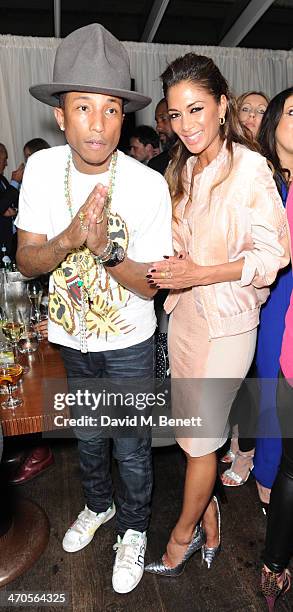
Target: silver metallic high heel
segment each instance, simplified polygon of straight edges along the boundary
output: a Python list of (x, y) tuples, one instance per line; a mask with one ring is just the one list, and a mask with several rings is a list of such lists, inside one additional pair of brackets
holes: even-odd
[(184, 570), (187, 562), (195, 552), (202, 548), (206, 540), (205, 534), (201, 526), (199, 524), (195, 529), (192, 539), (188, 546), (186, 550), (183, 558), (181, 562), (176, 566), (172, 568), (164, 565), (163, 560), (156, 561), (149, 564), (145, 567), (145, 571), (153, 574), (162, 575), (170, 577), (176, 577), (180, 575)]
[(204, 544), (201, 549), (202, 563), (206, 562), (208, 569), (210, 569), (211, 565), (220, 551), (221, 547), (221, 518), (219, 505), (217, 497), (213, 496), (212, 498), (216, 505), (217, 515), (218, 526), (219, 538), (219, 542), (218, 546), (214, 547), (208, 547)]

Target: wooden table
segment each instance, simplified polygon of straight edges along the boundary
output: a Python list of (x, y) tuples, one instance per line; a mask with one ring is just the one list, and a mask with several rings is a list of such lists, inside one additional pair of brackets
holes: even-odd
[(62, 392), (66, 393), (67, 389), (66, 380), (66, 374), (59, 350), (55, 345), (51, 344), (46, 340), (41, 340), (38, 351), (27, 357), (30, 370), (22, 377), (19, 391), (19, 395), (23, 401), (23, 405), (13, 409), (2, 409), (0, 404), (0, 419), (2, 426), (4, 436), (11, 436), (49, 431), (55, 429), (54, 420), (56, 413), (53, 402), (54, 396), (54, 392)]
[[(19, 394), (23, 401), (23, 405), (13, 409), (0, 409), (0, 419), (4, 436), (11, 436), (48, 431), (55, 429), (54, 420), (56, 413), (54, 409), (54, 392), (66, 392), (67, 388), (65, 372), (63, 364), (58, 348), (45, 340), (40, 343), (39, 349), (28, 358), (30, 369), (23, 377), (20, 385)], [(29, 500), (23, 499), (18, 499), (17, 504), (11, 512), (5, 515), (4, 510), (2, 516), (0, 512), (0, 587), (10, 583), (34, 564), (46, 548), (50, 532), (50, 525), (47, 515), (39, 505)], [(1, 488), (3, 497), (6, 489), (6, 505), (10, 508), (9, 491), (3, 481)]]

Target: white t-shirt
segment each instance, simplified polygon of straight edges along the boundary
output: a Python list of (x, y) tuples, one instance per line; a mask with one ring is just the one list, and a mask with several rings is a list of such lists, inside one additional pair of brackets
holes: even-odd
[[(119, 151), (111, 206), (110, 231), (111, 238), (127, 248), (127, 257), (138, 262), (151, 262), (162, 259), (164, 255), (172, 255), (171, 218), (171, 203), (166, 181), (160, 174)], [(143, 298), (121, 287), (110, 275), (110, 292), (106, 290), (106, 273), (103, 267), (97, 266), (90, 255), (86, 260), (88, 268), (87, 277), (94, 299), (87, 314), (87, 341), (88, 351), (100, 351), (124, 348), (137, 344), (149, 338), (155, 330), (156, 322), (152, 299)], [(16, 221), (17, 228), (33, 233), (45, 234), (48, 240), (62, 232), (72, 221), (65, 195), (64, 182), (66, 165), (70, 151), (69, 145), (39, 151), (30, 158), (25, 170), (19, 200), (19, 211)], [(50, 276), (49, 293), (49, 324), (48, 333), (50, 341), (80, 350), (80, 292), (75, 254), (70, 254)], [(71, 186), (72, 207), (74, 216), (98, 182), (108, 186), (109, 172), (92, 175), (79, 173), (72, 164)]]

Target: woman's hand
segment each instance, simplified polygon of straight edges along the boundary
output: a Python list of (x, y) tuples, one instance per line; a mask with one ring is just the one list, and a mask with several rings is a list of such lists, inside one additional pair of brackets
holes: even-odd
[(204, 284), (204, 273), (205, 267), (200, 266), (193, 262), (189, 255), (182, 251), (175, 257), (165, 257), (164, 261), (155, 262), (151, 265), (146, 276), (150, 285), (163, 289), (182, 289)]

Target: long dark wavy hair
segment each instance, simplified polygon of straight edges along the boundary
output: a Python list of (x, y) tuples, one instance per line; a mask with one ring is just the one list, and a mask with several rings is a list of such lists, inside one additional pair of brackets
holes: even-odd
[(270, 102), (263, 117), (258, 136), (258, 141), (260, 145), (262, 154), (266, 157), (271, 166), (276, 184), (281, 195), (282, 182), (285, 182), (288, 187), (291, 178), (290, 174), (290, 170), (282, 167), (281, 161), (278, 155), (276, 147), (276, 138), (275, 133), (283, 113), (284, 105), (288, 97), (293, 95), (293, 86), (276, 95)]
[[(211, 191), (228, 177), (231, 171), (233, 163), (233, 150), (232, 146), (233, 142), (239, 143), (255, 151), (259, 151), (258, 143), (253, 142), (250, 131), (242, 125), (239, 120), (236, 101), (230, 92), (227, 82), (211, 58), (193, 53), (189, 53), (184, 56), (178, 58), (171, 63), (163, 73), (161, 77), (165, 97), (167, 98), (169, 89), (183, 81), (191, 82), (207, 90), (214, 98), (218, 105), (221, 100), (221, 96), (225, 94), (227, 101), (227, 108), (225, 118), (225, 124), (219, 126), (219, 134), (222, 141), (226, 139), (230, 160), (228, 169), (224, 176), (215, 184), (211, 187)], [(168, 182), (173, 204), (173, 214), (177, 204), (185, 192), (183, 178), (183, 172), (187, 159), (192, 155), (179, 138), (171, 151), (171, 161), (166, 172), (165, 176)]]

